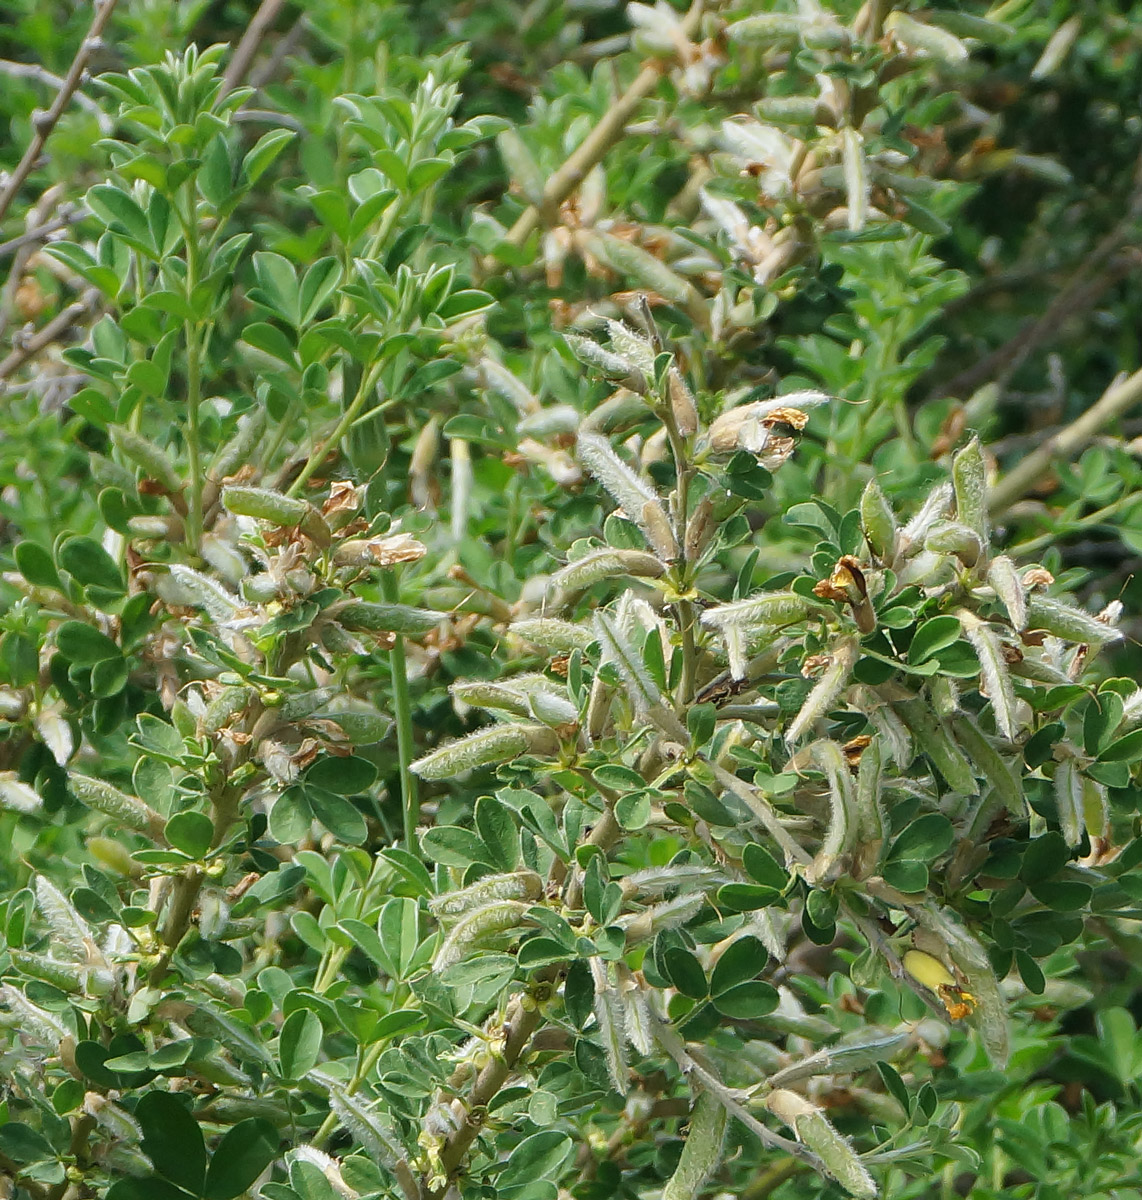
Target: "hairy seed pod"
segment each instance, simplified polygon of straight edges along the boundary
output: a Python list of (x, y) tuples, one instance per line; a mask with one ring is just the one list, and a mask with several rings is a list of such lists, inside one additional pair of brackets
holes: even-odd
[(269, 489), (243, 485), (227, 485), (222, 490), (222, 501), (227, 510), (235, 515), (251, 517), (284, 527), (299, 526), (305, 518), (310, 505), (306, 501)]
[(553, 692), (553, 684), (545, 675), (538, 673), (528, 673), (507, 678), (503, 682), (481, 681), (460, 681), (451, 685), (450, 690), (454, 697), (467, 704), (479, 707), (504, 710), (525, 718), (531, 714), (530, 697), (537, 692)]
[(727, 1109), (710, 1093), (702, 1090), (696, 1097), (691, 1111), (688, 1133), (674, 1173), (664, 1187), (661, 1200), (691, 1200), (699, 1194), (705, 1181), (717, 1168), (721, 1162), (727, 1124)]
[(674, 367), (670, 367), (667, 378), (667, 387), (673, 419), (679, 433), (685, 437), (692, 436), (698, 429), (698, 413), (694, 398), (681, 373)]
[(206, 707), (199, 724), (202, 734), (209, 736), (218, 733), (234, 716), (243, 711), (256, 694), (251, 687), (234, 685), (226, 687), (214, 697)]
[(1018, 572), (1010, 558), (1004, 555), (998, 555), (988, 565), (987, 580), (1004, 606), (1015, 630), (1025, 630), (1027, 621), (1027, 610), (1026, 591)]
[(746, 17), (728, 24), (724, 32), (730, 40), (751, 44), (771, 45), (780, 42), (799, 40), (806, 23), (801, 17), (783, 14), (765, 13)]
[(366, 632), (388, 632), (406, 635), (422, 635), (434, 629), (448, 617), (446, 613), (401, 604), (377, 603), (355, 600), (350, 600), (332, 606), (325, 611), (327, 616), (348, 630)]
[(1096, 619), (1093, 615), (1057, 599), (1032, 593), (1028, 600), (1028, 625), (1030, 629), (1044, 630), (1066, 641), (1100, 646), (1120, 640), (1123, 636), (1121, 631)]
[(826, 714), (839, 698), (849, 679), (859, 653), (859, 643), (857, 638), (841, 638), (830, 651), (830, 663), (805, 700), (800, 710), (785, 733), (786, 746), (792, 747), (811, 727), (816, 720)]
[(794, 126), (803, 126), (827, 123), (821, 119), (825, 115), (816, 98), (807, 96), (782, 96), (780, 97), (764, 97), (755, 104), (755, 111), (763, 120), (777, 125)]
[(942, 723), (923, 700), (894, 701), (893, 706), (911, 732), (919, 749), (929, 757), (947, 784), (953, 791), (963, 795), (977, 795), (978, 787), (971, 765)]
[(1019, 819), (1026, 815), (1026, 802), (1021, 781), (1012, 763), (1005, 761), (1000, 753), (979, 727), (973, 717), (963, 711), (953, 715), (951, 722), (956, 739), (966, 752), (973, 765), (991, 786), (1011, 813)]
[(805, 1079), (825, 1074), (851, 1074), (865, 1069), (880, 1061), (889, 1061), (913, 1044), (911, 1033), (905, 1031), (882, 1036), (865, 1037), (851, 1042), (840, 1043), (820, 1050), (770, 1075), (769, 1083), (775, 1088), (786, 1088)]
[(495, 900), (466, 913), (456, 925), (438, 950), (433, 963), (433, 971), (440, 971), (463, 960), (472, 951), (480, 947), (487, 939), (516, 928), (521, 924), (529, 908), (528, 904), (514, 900)]
[(43, 875), (36, 875), (34, 885), (37, 907), (51, 929), (53, 948), (57, 948), (78, 960), (88, 960), (93, 953), (101, 958), (96, 946), (94, 932), (63, 893)]
[(985, 949), (975, 937), (948, 913), (930, 904), (911, 910), (919, 926), (937, 935), (946, 947), (951, 962), (964, 978), (964, 991), (971, 996), (977, 1007), (977, 1018), (983, 1044), (993, 1064), (1000, 1069), (1005, 1066), (1010, 1052), (1010, 1035), (1006, 1006)]
[(42, 808), (42, 799), (34, 789), (17, 778), (15, 772), (0, 772), (0, 809), (20, 813), (30, 813), (38, 811)]
[(617, 272), (673, 303), (689, 309), (704, 303), (693, 285), (653, 254), (639, 246), (607, 232), (586, 229), (580, 233), (578, 239), (581, 248)]
[(1058, 764), (1055, 770), (1053, 785), (1059, 827), (1067, 844), (1071, 848), (1080, 846), (1085, 825), (1083, 776), (1076, 759), (1068, 757)]
[(503, 900), (526, 901), (536, 901), (543, 895), (543, 881), (535, 872), (527, 870), (484, 876), (475, 883), (457, 891), (445, 893), (430, 900), (429, 908), (439, 918), (455, 918), (494, 902)]
[(922, 22), (900, 11), (892, 11), (884, 22), (885, 31), (891, 34), (898, 44), (907, 50), (952, 65), (965, 61), (968, 57), (968, 50), (962, 41), (950, 32)]
[(261, 439), (266, 427), (266, 407), (260, 404), (253, 407), (238, 419), (235, 435), (218, 450), (208, 469), (208, 477), (217, 483), (237, 472), (239, 468), (247, 464), (255, 448)]
[(766, 1096), (765, 1103), (769, 1110), (788, 1126), (802, 1143), (817, 1154), (826, 1173), (844, 1187), (849, 1194), (862, 1200), (872, 1200), (879, 1194), (876, 1185), (850, 1142), (837, 1131), (826, 1118), (822, 1110), (797, 1093), (786, 1089), (777, 1089)]
[(761, 592), (742, 600), (709, 608), (702, 614), (701, 623), (720, 630), (730, 626), (746, 629), (786, 625), (802, 620), (816, 607), (815, 603), (797, 593), (791, 592)]
[(432, 780), (452, 778), (480, 766), (507, 762), (523, 754), (533, 754), (544, 758), (553, 755), (558, 751), (559, 740), (554, 731), (544, 725), (520, 724), (503, 724), (484, 729), (441, 747), (411, 764), (410, 769), (421, 778)]
[(327, 1092), (331, 1111), (343, 1127), (353, 1134), (361, 1143), (370, 1157), (390, 1171), (395, 1171), (399, 1160), (403, 1160), (405, 1152), (400, 1146), (395, 1132), (386, 1122), (382, 1111), (364, 1102), (359, 1095), (349, 1091), (342, 1082), (320, 1070), (311, 1070), (306, 1079), (316, 1083)]
[(886, 839), (887, 822), (882, 800), (884, 756), (881, 737), (877, 734), (863, 749), (858, 767), (855, 794), (856, 831), (857, 835), (853, 873), (859, 879), (878, 872)]
[(952, 479), (958, 520), (976, 533), (983, 547), (988, 547), (990, 534), (987, 497), (986, 463), (978, 437), (973, 437), (969, 443), (954, 455), (952, 463)]
[(607, 964), (597, 957), (592, 957), (589, 961), (595, 989), (594, 1011), (598, 1030), (612, 1086), (620, 1095), (625, 1096), (629, 1090), (629, 1067), (626, 1050), (627, 1046), (625, 1019), (622, 1001), (613, 978), (613, 964)]
[(598, 371), (608, 379), (639, 395), (645, 395), (649, 389), (649, 382), (637, 363), (624, 355), (605, 348), (591, 339), (566, 332), (563, 338), (574, 355), (579, 361)]
[(1008, 741), (1014, 741), (1018, 733), (1018, 720), (1015, 696), (1009, 671), (999, 639), (988, 624), (967, 609), (959, 609), (956, 614), (967, 639), (975, 651), (980, 663), (981, 675), (993, 712), (997, 728)]
[(873, 554), (883, 563), (891, 563), (895, 556), (898, 531), (895, 515), (883, 492), (875, 479), (870, 479), (861, 495), (860, 512), (862, 527), (866, 540)]
[(22, 1035), (32, 1037), (51, 1049), (53, 1053), (58, 1053), (61, 1042), (73, 1036), (71, 1031), (52, 1013), (31, 1002), (18, 988), (4, 983), (0, 988), (0, 998), (8, 1007), (17, 1027)]
[(108, 996), (114, 987), (114, 977), (109, 967), (105, 964), (99, 967), (73, 962), (63, 962), (50, 956), (30, 953), (14, 948), (9, 948), (8, 952), (12, 961), (24, 974), (50, 983), (68, 993), (96, 997)]
[(147, 834), (156, 839), (161, 838), (166, 819), (139, 799), (122, 792), (106, 782), (75, 772), (69, 772), (69, 785), (73, 793), (81, 803), (112, 818), (128, 828)]
[(906, 525), (901, 534), (901, 550), (918, 549), (932, 525), (944, 518), (948, 511), (954, 495), (954, 489), (950, 483), (944, 481), (934, 487), (914, 517)]
[(580, 460), (589, 472), (624, 510), (629, 518), (637, 524), (650, 544), (660, 556), (668, 560), (677, 556), (677, 548), (666, 514), (654, 489), (625, 463), (614, 450), (608, 439), (597, 434), (581, 432), (577, 440), (577, 452)]
[(628, 575), (647, 578), (659, 578), (666, 570), (666, 565), (654, 555), (643, 551), (606, 549), (595, 552), (569, 563), (551, 576), (549, 586), (553, 589), (561, 589), (569, 592), (582, 590), (606, 578)]
[(691, 515), (686, 529), (684, 553), (687, 561), (693, 563), (699, 560), (709, 545), (717, 527), (713, 519), (713, 505), (709, 497), (703, 497)]
[(512, 622), (508, 630), (529, 642), (558, 652), (569, 653), (574, 650), (586, 651), (593, 641), (593, 634), (588, 628), (555, 618), (529, 618)]
[(859, 132), (850, 127), (843, 130), (841, 134), (842, 164), (844, 172), (848, 222), (850, 232), (861, 232), (868, 219), (870, 184), (863, 149), (863, 140)]
[(517, 185), (529, 204), (538, 205), (542, 204), (545, 177), (534, 157), (516, 129), (510, 127), (501, 131), (496, 137), (496, 145), (511, 180)]
[(152, 442), (124, 426), (114, 425), (110, 430), (112, 442), (122, 455), (142, 470), (147, 478), (157, 481), (168, 494), (177, 495), (185, 487), (167, 453)]
[(856, 809), (852, 777), (840, 747), (834, 741), (822, 739), (811, 746), (813, 763), (825, 773), (829, 786), (830, 811), (828, 825), (819, 850), (805, 872), (806, 879), (814, 885), (834, 879), (842, 867), (841, 860), (851, 852), (857, 833)]
[(645, 420), (648, 414), (647, 404), (637, 393), (625, 388), (620, 388), (584, 418), (580, 426), (583, 431), (609, 435), (623, 431)]
[(237, 599), (212, 579), (183, 564), (171, 563), (166, 574), (157, 578), (156, 589), (160, 596), (168, 603), (201, 609), (216, 621), (228, 621), (234, 619), (241, 607)]
[(934, 523), (925, 536), (924, 545), (926, 550), (940, 554), (953, 554), (968, 568), (974, 567), (979, 561), (984, 552), (984, 546), (976, 532), (961, 522), (944, 520)]

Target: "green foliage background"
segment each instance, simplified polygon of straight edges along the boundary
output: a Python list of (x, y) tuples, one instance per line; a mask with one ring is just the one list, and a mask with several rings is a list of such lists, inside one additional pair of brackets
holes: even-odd
[[(1066, 434), (1120, 373), (1138, 391), (1142, 9), (1125, 3), (709, 3), (690, 9), (581, 0), (272, 5), (238, 78), (226, 74), (256, 13), (250, 4), (119, 0), (79, 88), (0, 220), (0, 1079), (0, 1195), (7, 1197), (501, 1198), (742, 1196), (1142, 1196), (1139, 1003), (1140, 429), (1127, 404), (1072, 446)], [(90, 5), (0, 0), (0, 171), (13, 172), (89, 30)], [(1016, 463), (1042, 445), (1059, 447), (1029, 486), (1006, 487)]]

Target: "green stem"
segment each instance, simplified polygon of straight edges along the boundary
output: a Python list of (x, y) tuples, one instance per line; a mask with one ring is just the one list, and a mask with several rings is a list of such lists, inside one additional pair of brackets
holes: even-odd
[(338, 445), (358, 416), (375, 387), (380, 374), (383, 363), (377, 362), (365, 375), (357, 392), (352, 401), (341, 417), (328, 439), (318, 443), (311, 452), (301, 472), (287, 491), (287, 495), (296, 496), (309, 480), (323, 460), (329, 447)]
[(187, 545), (191, 554), (198, 554), (203, 532), (203, 479), (201, 463), (199, 412), (201, 401), (201, 343), (199, 339), (200, 332), (195, 322), (187, 321), (186, 326), (187, 360), (187, 409), (188, 421), (187, 432), (189, 459), (189, 500), (187, 520)]
[[(416, 830), (419, 820), (419, 802), (416, 777), (411, 773), (410, 766), (414, 751), (410, 694), (408, 686), (407, 663), (403, 637), (397, 633), (389, 658), (392, 682), (393, 711), (396, 722), (403, 819), (403, 840), (406, 851), (419, 856)], [(386, 602), (399, 604), (399, 591), (395, 568), (389, 568), (382, 573), (382, 593)]]

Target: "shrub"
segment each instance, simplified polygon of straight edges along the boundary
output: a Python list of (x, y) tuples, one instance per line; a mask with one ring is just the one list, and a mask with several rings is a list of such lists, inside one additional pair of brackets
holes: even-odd
[[(988, 14), (895, 6), (315, 5), (295, 26), (268, 34), (264, 21), (232, 57), (200, 28), (224, 20), (177, 6), (166, 38), (126, 3), (109, 25), (124, 54), (92, 83), (98, 102), (53, 128), (58, 113), (31, 124), (67, 146), (86, 184), (73, 209), (52, 174), (67, 164), (15, 166), (0, 215), (18, 198), (33, 229), (0, 247), (15, 259), (6, 300), (41, 325), (12, 338), (3, 465), (9, 544), (0, 661), (6, 1085), (0, 1161), (9, 1195), (321, 1199), (944, 1194), (1123, 1180), (1137, 1137), (1133, 968), (1096, 998), (1078, 958), (1110, 963), (1107, 947), (1132, 945), (1142, 857), (1135, 835), (1142, 690), (1123, 673), (1123, 604), (1051, 543), (1114, 519), (1129, 540), (1138, 466), (1121, 440), (1069, 460), (1142, 393), (1142, 373), (1118, 381), (1076, 421), (1000, 473), (991, 441), (1001, 389), (990, 379), (958, 402), (952, 305), (980, 285), (966, 258), (973, 186), (948, 168), (949, 111), (990, 69), (1049, 77), (1059, 69), (1081, 26), (1056, 29), (1018, 2)], [(291, 65), (245, 85), (251, 54), (268, 35)], [(1089, 1006), (1101, 1038), (1058, 1036), (1060, 1014)], [(1020, 169), (1070, 184), (1051, 158), (1017, 147)], [(1038, 508), (1019, 502), (1055, 469), (1059, 495)], [(1077, 1077), (1091, 1090), (1072, 1120), (1058, 1086)]]

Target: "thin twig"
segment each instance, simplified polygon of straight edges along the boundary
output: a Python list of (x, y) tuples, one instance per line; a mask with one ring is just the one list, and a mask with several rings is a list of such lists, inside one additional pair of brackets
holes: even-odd
[[(663, 77), (663, 64), (655, 62), (643, 68), (627, 90), (605, 114), (584, 140), (546, 183), (539, 203), (529, 206), (513, 224), (505, 240), (512, 245), (520, 247), (541, 224), (552, 220), (563, 202), (578, 188), (592, 168), (600, 162), (607, 150), (619, 140), (627, 123), (640, 105)], [(681, 35), (688, 37), (696, 32), (704, 9), (704, 0), (695, 0), (680, 25)]]
[(80, 298), (61, 311), (38, 332), (19, 342), (0, 363), (0, 381), (7, 378), (29, 359), (56, 339), (76, 320), (94, 310), (100, 294), (97, 289), (90, 288)]
[(25, 247), (45, 240), (53, 233), (77, 223), (88, 215), (84, 207), (75, 207), (49, 221), (34, 227), (24, 233), (5, 242), (0, 242), (0, 262)]
[(0, 221), (5, 216), (13, 200), (38, 161), (49, 136), (82, 82), (88, 60), (100, 43), (102, 33), (116, 5), (117, 0), (102, 0), (96, 7), (91, 25), (79, 48), (50, 108), (45, 112), (32, 115), (33, 138), (0, 195)]
[(223, 79), (222, 95), (225, 95), (238, 86), (245, 77), (259, 48), (284, 5), (285, 0), (263, 0), (248, 25), (226, 69)]
[(250, 85), (260, 89), (273, 79), (284, 60), (294, 51), (303, 34), (310, 28), (306, 13), (302, 13), (293, 23), (282, 38), (278, 41), (269, 59), (256, 71), (251, 74)]
[[(0, 58), (0, 73), (11, 77), (28, 79), (58, 90), (65, 86), (65, 80), (38, 64), (21, 62)], [(76, 92), (75, 97), (76, 103), (95, 115), (103, 133), (108, 133), (112, 127), (112, 121), (96, 101), (81, 92)]]
[(990, 492), (989, 507), (993, 514), (1001, 514), (1013, 503), (1023, 497), (1054, 464), (1070, 460), (1106, 426), (1142, 401), (1142, 369), (1112, 384), (1098, 401), (1071, 423), (1051, 436), (1008, 472)]
[(449, 1136), (440, 1153), (440, 1164), (446, 1181), (436, 1188), (426, 1184), (421, 1191), (427, 1200), (442, 1200), (460, 1169), (471, 1145), (483, 1128), (487, 1107), (506, 1082), (542, 1020), (538, 1005), (523, 1006), (522, 998), (517, 998), (505, 1027), (502, 1048), (480, 1072), (465, 1103), (465, 1114), (459, 1126)]
[(1117, 252), (1137, 239), (1137, 225), (1142, 215), (1142, 156), (1135, 167), (1132, 189), (1123, 215), (1082, 261), (1067, 283), (1040, 317), (1023, 327), (1005, 344), (994, 351), (979, 363), (959, 374), (938, 390), (941, 395), (967, 396), (992, 379), (1003, 381), (1010, 378), (1034, 351), (1051, 339), (1067, 319), (1092, 307), (1107, 288), (1137, 266), (1137, 254), (1128, 254), (1116, 259)]

